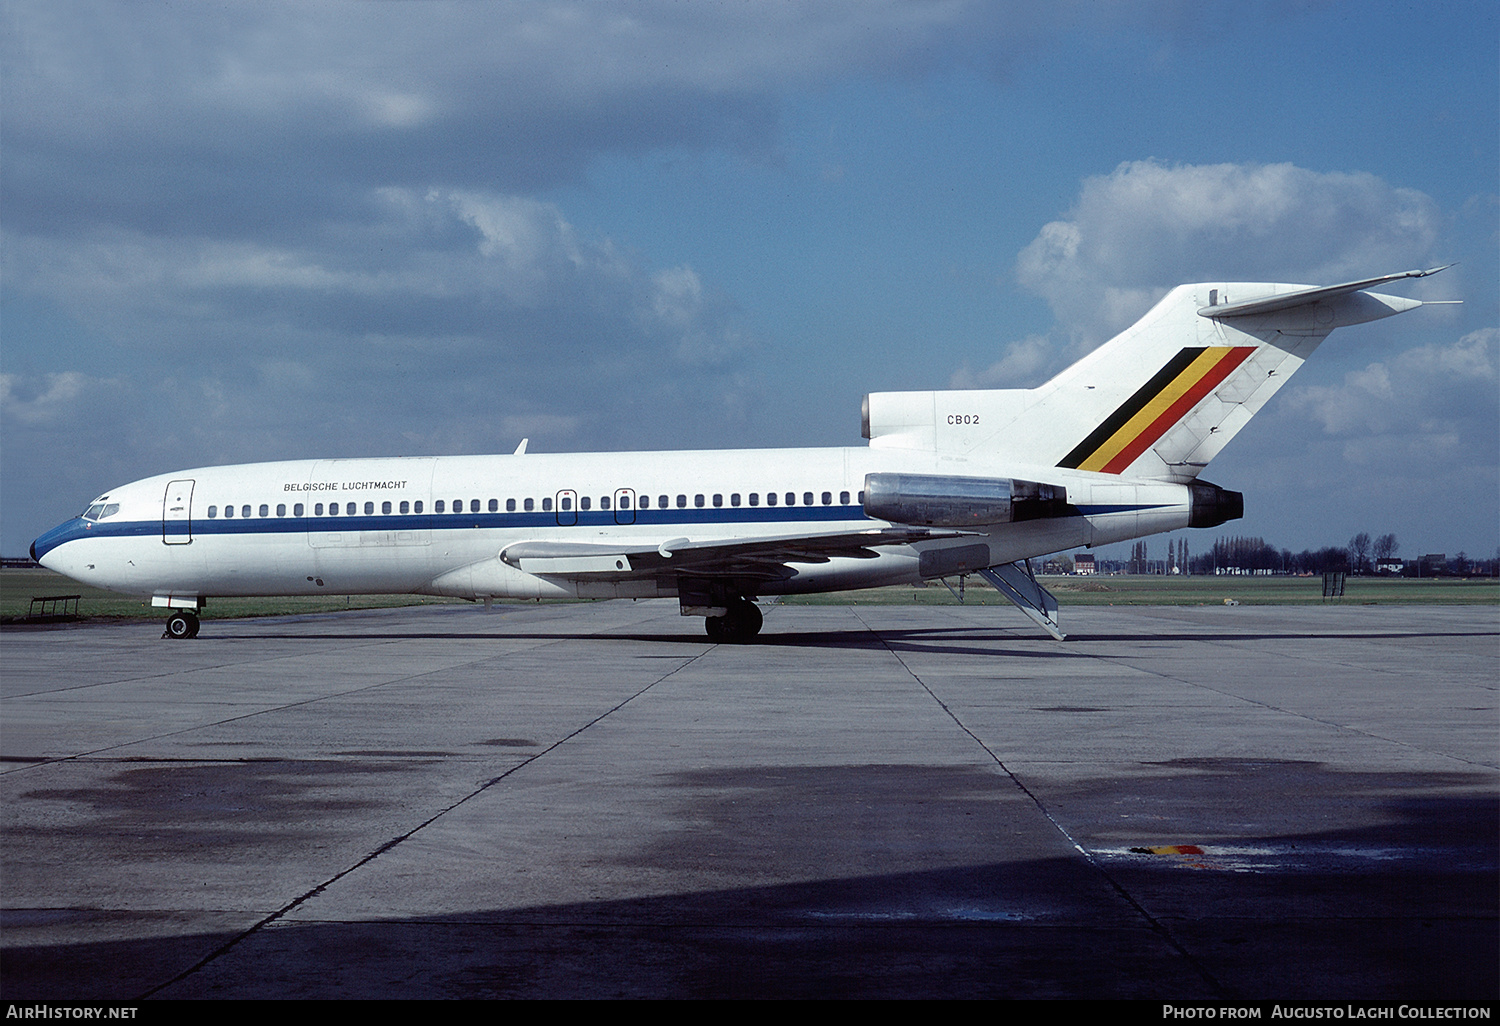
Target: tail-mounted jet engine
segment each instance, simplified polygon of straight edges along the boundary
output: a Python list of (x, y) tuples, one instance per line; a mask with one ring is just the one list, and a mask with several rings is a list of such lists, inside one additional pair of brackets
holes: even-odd
[(1190, 496), (1190, 513), (1189, 526), (1195, 528), (1218, 526), (1231, 520), (1243, 518), (1244, 512), (1243, 493), (1230, 491), (1208, 482), (1193, 482), (1188, 485)]
[(1068, 503), (1066, 489), (1062, 486), (1023, 480), (948, 476), (877, 473), (866, 475), (863, 507), (867, 516), (895, 523), (935, 527), (972, 527), (1078, 515), (1079, 511)]

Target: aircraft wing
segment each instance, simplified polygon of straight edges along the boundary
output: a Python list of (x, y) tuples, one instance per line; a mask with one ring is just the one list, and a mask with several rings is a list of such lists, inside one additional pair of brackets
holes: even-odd
[(919, 541), (965, 536), (974, 532), (922, 528), (894, 527), (807, 535), (704, 539), (676, 538), (656, 544), (605, 544), (538, 541), (512, 542), (501, 551), (499, 558), (527, 573), (572, 579), (619, 580), (676, 572), (705, 576), (726, 576), (777, 579), (791, 576), (787, 563), (825, 563), (834, 557), (876, 558), (875, 547), (910, 544)]

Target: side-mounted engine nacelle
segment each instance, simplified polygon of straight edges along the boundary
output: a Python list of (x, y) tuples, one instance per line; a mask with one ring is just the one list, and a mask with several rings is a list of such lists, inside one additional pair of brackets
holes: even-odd
[(932, 527), (975, 527), (1048, 518), (1081, 515), (1068, 501), (1066, 489), (1062, 486), (1014, 479), (882, 473), (866, 474), (863, 507), (867, 516), (895, 523)]

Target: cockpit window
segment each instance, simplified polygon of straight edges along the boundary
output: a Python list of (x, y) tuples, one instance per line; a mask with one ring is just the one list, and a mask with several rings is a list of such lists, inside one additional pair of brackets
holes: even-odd
[(100, 520), (119, 513), (120, 506), (118, 503), (95, 502), (81, 515), (86, 520)]

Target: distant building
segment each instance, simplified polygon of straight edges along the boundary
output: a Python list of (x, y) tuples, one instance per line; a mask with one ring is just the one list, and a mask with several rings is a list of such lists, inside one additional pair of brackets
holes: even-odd
[(1096, 560), (1093, 553), (1080, 553), (1075, 555), (1074, 560), (1074, 573), (1080, 575), (1092, 575), (1096, 573)]

